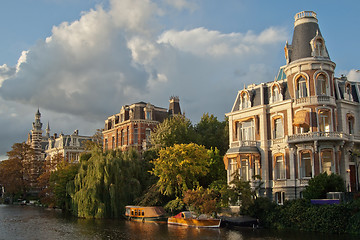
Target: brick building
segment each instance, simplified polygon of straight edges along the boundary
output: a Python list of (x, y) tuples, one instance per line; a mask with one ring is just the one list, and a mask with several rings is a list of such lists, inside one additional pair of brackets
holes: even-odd
[(169, 101), (170, 102), (168, 111), (166, 108), (157, 107), (149, 103), (141, 102), (122, 106), (120, 112), (107, 118), (105, 121), (105, 127), (103, 132), (104, 144), (104, 150), (113, 149), (118, 149), (125, 150), (131, 147), (140, 151), (148, 149), (150, 146), (150, 135), (154, 128), (160, 123), (164, 121), (167, 117), (178, 114), (181, 114), (181, 111), (178, 97), (171, 97)]
[(229, 119), (229, 133), (230, 147), (224, 158), (228, 183), (232, 178), (232, 174), (238, 171), (242, 178), (251, 182), (253, 188), (260, 182), (254, 175), (260, 176), (263, 183), (260, 194), (267, 196), (280, 204), (286, 199), (299, 198), (311, 178), (323, 172), (340, 174), (345, 181), (348, 191), (358, 191), (358, 159), (352, 155), (352, 150), (360, 148), (360, 83), (348, 81), (344, 76), (338, 78), (334, 77), (335, 63), (331, 60), (319, 28), (316, 13), (309, 11), (304, 11), (295, 15), (294, 31), (291, 45), (286, 42), (285, 51), (286, 65), (280, 68), (279, 72), (274, 81), (258, 84), (251, 84), (238, 93), (231, 112), (226, 114)]

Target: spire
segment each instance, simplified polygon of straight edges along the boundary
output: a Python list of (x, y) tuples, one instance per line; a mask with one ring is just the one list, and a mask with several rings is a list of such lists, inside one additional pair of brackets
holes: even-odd
[(46, 129), (46, 135), (49, 139), (50, 135), (50, 128), (49, 121), (48, 121)]

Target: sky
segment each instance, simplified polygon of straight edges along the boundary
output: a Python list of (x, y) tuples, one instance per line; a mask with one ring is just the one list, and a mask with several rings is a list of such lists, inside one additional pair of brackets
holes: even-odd
[(360, 48), (358, 42), (360, 38), (358, 11), (360, 7), (360, 1), (322, 1), (212, 0), (16, 0), (0, 2), (0, 159), (4, 159), (14, 143), (26, 141), (38, 107), (42, 115), (43, 129), (50, 123), (51, 134), (58, 133), (70, 134), (78, 128), (80, 135), (93, 135), (97, 129), (103, 128), (106, 118), (120, 111), (121, 106), (141, 101), (168, 108), (170, 96), (179, 96), (182, 111), (195, 125), (204, 113), (214, 114), (221, 122), (231, 109), (238, 91), (248, 84), (273, 81), (280, 67), (285, 65), (284, 47), (287, 40), (291, 44), (295, 14), (304, 10), (315, 11), (330, 57), (337, 64), (335, 76), (346, 75), (351, 81), (360, 81), (359, 64)]

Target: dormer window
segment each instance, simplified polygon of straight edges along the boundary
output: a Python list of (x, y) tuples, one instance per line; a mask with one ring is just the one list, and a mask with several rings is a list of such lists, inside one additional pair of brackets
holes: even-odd
[(322, 74), (321, 74), (316, 78), (317, 82), (317, 95), (321, 95), (326, 96), (328, 95), (328, 89), (327, 85), (328, 86), (326, 77)]
[(270, 103), (272, 103), (280, 101), (283, 99), (280, 89), (280, 86), (278, 84), (274, 84), (271, 89), (271, 94)]
[(296, 84), (297, 88), (296, 90), (297, 94), (297, 98), (303, 98), (308, 96), (307, 91), (307, 86), (306, 79), (302, 76), (300, 76), (297, 80), (297, 86)]
[(351, 101), (353, 100), (351, 92), (351, 86), (348, 82), (345, 86), (345, 88), (344, 99), (347, 100)]
[(251, 107), (250, 98), (248, 92), (244, 91), (241, 93), (240, 104), (240, 110), (243, 109), (250, 107)]

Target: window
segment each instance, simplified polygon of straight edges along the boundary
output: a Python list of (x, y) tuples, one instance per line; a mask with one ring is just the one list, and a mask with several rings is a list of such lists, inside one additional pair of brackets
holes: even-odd
[(261, 176), (261, 172), (260, 159), (255, 159), (253, 167), (253, 176)]
[(239, 130), (238, 128), (239, 136), (239, 140), (245, 141), (249, 141), (254, 140), (254, 125), (253, 120), (249, 120), (251, 121), (245, 121), (238, 124)]
[(298, 98), (302, 98), (307, 97), (307, 87), (305, 78), (301, 76), (297, 81), (297, 96)]
[(151, 120), (151, 113), (152, 112), (148, 111), (146, 113), (146, 118), (147, 120)]
[(330, 132), (330, 118), (329, 116), (330, 112), (328, 111), (320, 111), (319, 116), (319, 128), (320, 132)]
[(231, 160), (230, 158), (230, 169), (229, 169), (230, 171), (229, 174), (231, 180), (233, 176), (237, 170), (237, 163), (236, 158), (232, 158)]
[(347, 100), (351, 101), (353, 100), (351, 92), (351, 86), (350, 84), (346, 84), (345, 89), (344, 99)]
[(328, 95), (327, 92), (327, 82), (325, 76), (322, 74), (320, 74), (317, 78), (317, 94), (320, 95)]
[(326, 172), (329, 176), (332, 172), (332, 151), (328, 150), (326, 150), (321, 152), (321, 158), (322, 168), (322, 172)]
[(301, 178), (311, 178), (312, 176), (312, 169), (311, 160), (311, 156), (310, 152), (300, 153), (301, 158), (300, 161), (300, 174)]
[(115, 149), (115, 137), (112, 137), (112, 149)]
[(147, 128), (146, 131), (146, 141), (149, 142), (150, 142), (151, 130), (152, 129)]
[(282, 118), (276, 118), (274, 121), (274, 133), (273, 135), (275, 139), (278, 138), (282, 138), (283, 136), (283, 129)]
[(126, 136), (127, 134), (126, 138), (127, 140), (127, 144), (125, 145), (129, 145), (130, 144), (129, 133), (129, 127), (127, 127)]
[(354, 117), (352, 116), (348, 116), (347, 120), (348, 132), (350, 134), (354, 134)]
[(249, 96), (247, 92), (242, 92), (241, 94), (241, 98), (240, 109), (244, 109), (250, 107), (250, 101)]
[(284, 160), (282, 155), (278, 156), (276, 156), (275, 159), (275, 180), (285, 179), (285, 173)]
[(250, 180), (249, 177), (250, 179), (249, 172), (249, 157), (247, 156), (241, 156), (241, 177), (244, 181), (248, 181)]
[(121, 133), (121, 146), (125, 144), (125, 138), (124, 131), (122, 128)]
[(134, 144), (138, 144), (138, 126), (134, 126)]
[(275, 202), (279, 205), (283, 205), (283, 204), (285, 200), (285, 192), (276, 192), (275, 195)]
[(107, 149), (108, 151), (108, 139), (105, 139), (104, 147), (106, 151)]
[(279, 93), (279, 89), (278, 86), (274, 86), (273, 91), (273, 102), (279, 101), (280, 99)]

